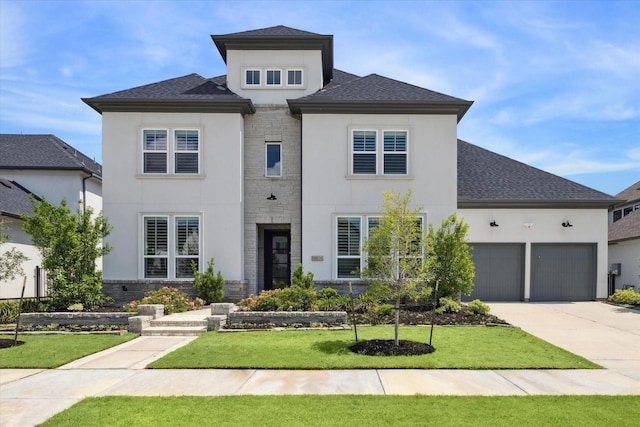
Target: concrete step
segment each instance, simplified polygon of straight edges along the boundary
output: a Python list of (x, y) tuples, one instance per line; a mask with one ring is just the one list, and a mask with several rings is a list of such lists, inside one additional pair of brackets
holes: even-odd
[(168, 326), (184, 327), (207, 326), (209, 321), (201, 319), (177, 319), (159, 318), (151, 321), (150, 323), (152, 327), (170, 327)]
[(141, 335), (144, 336), (198, 336), (203, 334), (207, 332), (207, 326), (152, 326), (142, 330)]

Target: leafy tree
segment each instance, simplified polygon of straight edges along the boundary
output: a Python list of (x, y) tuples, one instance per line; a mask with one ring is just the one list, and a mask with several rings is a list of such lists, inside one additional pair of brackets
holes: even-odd
[(82, 304), (88, 311), (97, 307), (106, 299), (102, 293), (101, 272), (96, 269), (96, 260), (109, 252), (111, 248), (108, 244), (102, 245), (103, 239), (108, 236), (112, 228), (101, 212), (94, 216), (92, 208), (88, 207), (82, 211), (78, 209), (74, 214), (67, 206), (66, 200), (63, 199), (60, 206), (55, 206), (45, 201), (32, 200), (34, 213), (33, 217), (24, 216), (24, 230), (32, 236), (33, 243), (39, 250), (43, 259), (42, 264), (47, 273), (50, 297), (55, 308), (66, 308), (73, 304)]
[[(0, 251), (0, 282), (14, 279), (18, 276), (24, 274), (21, 264), (29, 259), (25, 255), (14, 247), (7, 251)], [(10, 236), (2, 231), (8, 228), (4, 221), (0, 221), (0, 247), (9, 241)]]
[(369, 237), (364, 241), (363, 250), (367, 255), (367, 263), (360, 276), (382, 290), (385, 296), (394, 302), (395, 310), (395, 344), (399, 345), (398, 333), (399, 329), (399, 313), (401, 302), (406, 299), (414, 300), (421, 296), (427, 296), (430, 292), (428, 285), (428, 275), (431, 262), (431, 253), (429, 242), (424, 233), (420, 209), (410, 210), (409, 205), (411, 201), (411, 190), (404, 196), (396, 192), (385, 192), (382, 210), (383, 215), (379, 220), (378, 225), (369, 229)]
[(453, 214), (446, 219), (442, 221), (441, 227), (436, 231), (430, 223), (429, 230), (429, 239), (432, 243), (433, 260), (430, 266), (430, 284), (438, 289), (438, 295), (459, 300), (460, 294), (470, 295), (473, 289), (473, 280), (475, 276), (475, 271), (471, 256), (471, 249), (467, 243), (467, 237), (468, 225)]

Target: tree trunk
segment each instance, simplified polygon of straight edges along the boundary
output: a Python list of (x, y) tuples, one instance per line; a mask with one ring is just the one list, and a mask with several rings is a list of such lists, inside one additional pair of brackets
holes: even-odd
[(400, 302), (400, 297), (397, 297), (395, 305), (395, 345), (399, 347), (399, 322)]

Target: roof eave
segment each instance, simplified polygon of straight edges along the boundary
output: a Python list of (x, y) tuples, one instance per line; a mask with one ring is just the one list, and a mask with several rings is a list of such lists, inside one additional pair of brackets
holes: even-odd
[(521, 199), (470, 199), (458, 198), (457, 205), (458, 209), (483, 209), (487, 208), (496, 209), (521, 208), (542, 209), (556, 209), (560, 208), (571, 209), (607, 209), (614, 203), (610, 200), (581, 200), (569, 199), (547, 200)]
[(99, 113), (108, 112), (178, 112), (201, 113), (239, 113), (243, 115), (255, 113), (256, 109), (250, 99), (222, 100), (198, 99), (156, 99), (120, 98), (116, 99), (104, 98), (82, 98), (83, 102), (90, 106)]
[(324, 100), (310, 100), (288, 99), (289, 108), (293, 114), (321, 114), (325, 113), (348, 114), (431, 114), (456, 115), (458, 123), (466, 113), (473, 103), (473, 101), (459, 101), (449, 102), (427, 101), (346, 101)]
[(97, 179), (102, 180), (101, 174), (99, 174), (85, 167), (77, 166), (79, 167), (69, 166), (10, 166), (0, 165), (0, 170), (43, 170), (66, 171), (80, 171), (88, 173), (92, 175), (92, 177)]

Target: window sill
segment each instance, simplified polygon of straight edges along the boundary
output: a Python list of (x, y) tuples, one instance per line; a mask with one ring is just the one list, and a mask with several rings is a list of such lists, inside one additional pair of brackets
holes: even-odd
[(201, 180), (206, 179), (206, 174), (136, 174), (135, 178), (140, 179), (144, 179), (177, 180), (194, 180), (198, 179)]
[(385, 175), (366, 175), (364, 174), (360, 175), (354, 174), (350, 174), (345, 176), (346, 179), (351, 180), (412, 180), (415, 178), (411, 175), (391, 175), (393, 174)]

